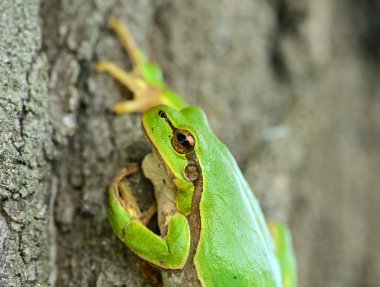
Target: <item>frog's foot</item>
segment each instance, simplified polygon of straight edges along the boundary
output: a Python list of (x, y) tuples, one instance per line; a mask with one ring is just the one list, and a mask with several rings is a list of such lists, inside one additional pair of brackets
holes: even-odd
[(132, 72), (126, 72), (122, 69), (116, 65), (110, 62), (104, 61), (99, 61), (96, 66), (97, 71), (107, 73), (119, 81), (123, 85), (127, 87), (134, 95), (134, 99), (121, 102), (117, 103), (114, 108), (114, 112), (117, 114), (123, 114), (135, 112), (143, 112), (152, 107), (163, 103), (162, 94), (162, 89), (148, 84), (143, 78)]
[(136, 199), (132, 193), (126, 178), (137, 173), (138, 172), (138, 168), (137, 164), (130, 164), (120, 171), (114, 178), (111, 184), (110, 189), (110, 193), (112, 193), (114, 199), (119, 202), (122, 207), (126, 210), (130, 217), (134, 219), (139, 218), (142, 214), (138, 205)]
[(108, 23), (108, 27), (116, 33), (120, 41), (123, 45), (131, 59), (133, 67), (133, 71), (138, 72), (138, 73), (142, 71), (143, 60), (141, 51), (138, 49), (133, 38), (130, 33), (127, 27), (120, 19), (116, 18), (111, 18)]
[(104, 61), (98, 62), (96, 66), (97, 71), (107, 73), (119, 81), (123, 85), (127, 87), (134, 95), (134, 99), (122, 102), (116, 104), (114, 110), (116, 114), (124, 114), (134, 112), (143, 112), (150, 108), (160, 104), (165, 104), (180, 109), (187, 105), (181, 98), (169, 89), (167, 87), (163, 79), (160, 67), (148, 60), (142, 51), (137, 47), (126, 26), (118, 19), (113, 18), (109, 22), (108, 26), (117, 34), (131, 59), (132, 65), (131, 71), (127, 72), (110, 62)]
[(148, 61), (146, 57), (140, 49), (136, 45), (128, 29), (119, 18), (111, 18), (108, 23), (108, 27), (115, 32), (126, 50), (132, 62), (132, 70), (127, 72), (111, 62), (103, 61), (98, 62), (96, 66), (97, 71), (102, 72), (106, 72), (125, 86), (134, 94), (134, 99), (122, 102), (116, 104), (114, 108), (115, 113), (120, 114), (124, 114), (134, 112), (143, 112), (152, 107), (162, 103), (162, 89), (164, 85), (162, 78), (162, 72), (158, 66)]
[(157, 208), (155, 204), (151, 206), (145, 211), (141, 212), (141, 211), (138, 205), (135, 197), (132, 193), (127, 180), (128, 177), (137, 173), (138, 171), (138, 166), (135, 164), (130, 164), (120, 171), (115, 177), (111, 185), (111, 190), (118, 199), (133, 218), (138, 218), (144, 225), (148, 225), (153, 216), (157, 213)]
[(140, 221), (146, 226), (147, 226), (153, 217), (157, 212), (157, 208), (155, 204), (154, 204), (147, 209), (147, 210), (142, 213), (140, 217)]

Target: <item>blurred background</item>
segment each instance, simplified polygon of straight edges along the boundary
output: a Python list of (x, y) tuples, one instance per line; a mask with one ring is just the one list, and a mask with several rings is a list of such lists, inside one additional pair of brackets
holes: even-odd
[[(129, 70), (130, 62), (117, 39), (106, 27), (107, 19), (117, 15), (127, 23), (138, 44), (162, 66), (168, 84), (190, 103), (204, 108), (215, 132), (230, 148), (269, 218), (287, 223), (292, 231), (299, 269), (299, 286), (350, 287), (375, 287), (380, 283), (380, 86), (380, 2), (375, 0), (321, 0), (317, 1), (293, 0), (186, 1), (182, 0), (107, 0), (50, 0), (0, 1), (0, 199), (0, 286), (146, 286), (139, 270), (139, 261), (113, 234), (106, 220), (107, 187), (114, 174), (127, 163), (141, 161), (149, 149), (142, 136), (139, 115), (116, 116), (111, 113), (113, 104), (132, 95), (111, 78), (95, 72), (94, 65), (99, 59), (110, 60)], [(141, 206), (146, 208), (154, 201), (151, 184), (140, 174), (132, 182)]]

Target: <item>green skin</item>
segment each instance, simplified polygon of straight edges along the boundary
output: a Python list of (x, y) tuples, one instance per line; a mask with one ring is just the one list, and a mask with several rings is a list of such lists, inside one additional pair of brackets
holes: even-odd
[[(176, 211), (169, 221), (167, 234), (163, 236), (156, 235), (142, 223), (134, 207), (123, 198), (121, 189), (113, 184), (110, 188), (110, 200), (109, 221), (116, 234), (134, 253), (154, 265), (163, 269), (182, 269), (187, 264), (192, 264), (195, 268), (197, 278), (202, 286), (277, 286), (296, 287), (296, 265), (289, 232), (284, 225), (270, 224), (272, 238), (260, 207), (230, 151), (211, 131), (205, 114), (200, 108), (188, 106), (182, 99), (165, 85), (160, 68), (147, 60), (139, 49), (137, 54), (140, 62), (142, 79), (151, 87), (160, 88), (159, 96), (165, 99), (165, 105), (155, 106), (142, 114), (142, 126), (146, 136), (154, 151), (162, 161), (178, 189), (176, 207)], [(178, 152), (173, 143), (176, 139), (177, 131), (187, 130), (194, 138), (194, 144), (190, 151), (185, 153)], [(195, 173), (188, 173), (186, 166), (192, 166)]]

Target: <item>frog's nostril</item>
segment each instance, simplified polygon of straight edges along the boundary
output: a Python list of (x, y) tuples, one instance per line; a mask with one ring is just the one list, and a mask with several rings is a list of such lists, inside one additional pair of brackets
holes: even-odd
[(166, 120), (167, 116), (166, 113), (164, 111), (160, 110), (159, 110), (158, 114), (161, 118), (165, 118)]

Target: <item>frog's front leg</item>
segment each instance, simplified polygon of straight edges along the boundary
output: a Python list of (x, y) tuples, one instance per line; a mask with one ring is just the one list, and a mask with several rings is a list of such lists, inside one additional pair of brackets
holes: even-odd
[(190, 245), (190, 233), (188, 221), (185, 216), (178, 212), (173, 215), (169, 222), (168, 231), (164, 238), (155, 234), (145, 226), (141, 219), (142, 215), (135, 199), (131, 192), (126, 178), (137, 171), (137, 166), (133, 165), (128, 167), (120, 172), (114, 179), (109, 189), (109, 193), (110, 209), (108, 215), (109, 222), (117, 235), (131, 250), (143, 259), (159, 267), (166, 269), (181, 269), (185, 264), (189, 253)]
[(123, 101), (118, 103), (114, 106), (114, 112), (117, 114), (123, 114), (135, 112), (142, 112), (148, 109), (153, 106), (159, 105), (162, 102), (159, 96), (160, 92), (159, 88), (155, 87), (151, 87), (143, 80), (137, 76), (132, 73), (126, 72), (116, 65), (110, 62), (105, 61), (101, 61), (97, 63), (96, 67), (99, 72), (106, 72), (116, 79), (122, 84), (128, 88), (134, 95), (134, 99), (130, 100)]
[(115, 105), (114, 110), (117, 114), (122, 114), (134, 112), (144, 112), (150, 108), (161, 104), (165, 104), (180, 109), (187, 105), (182, 99), (167, 87), (163, 79), (161, 70), (159, 66), (149, 60), (145, 55), (136, 45), (126, 26), (118, 19), (113, 18), (108, 22), (108, 27), (114, 31), (118, 36), (131, 59), (132, 65), (131, 71), (126, 72), (115, 64), (107, 61), (99, 61), (96, 66), (97, 71), (107, 73), (119, 81), (123, 85), (127, 87), (134, 95), (134, 99), (121, 102)]

